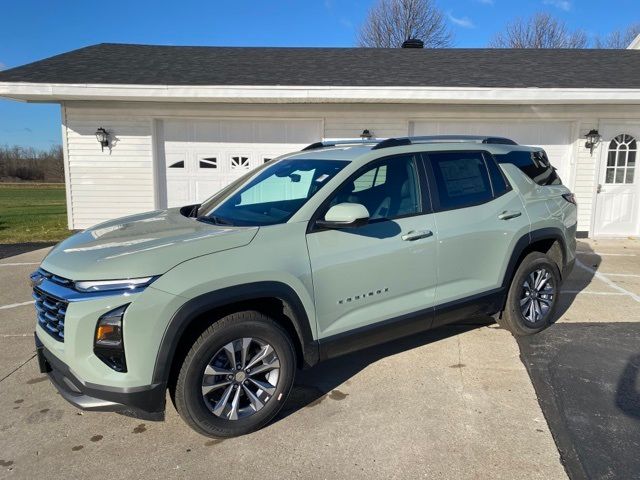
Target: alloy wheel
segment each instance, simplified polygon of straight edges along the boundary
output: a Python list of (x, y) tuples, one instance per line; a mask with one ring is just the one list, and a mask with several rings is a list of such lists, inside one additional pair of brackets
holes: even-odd
[(550, 271), (546, 268), (541, 268), (532, 272), (526, 277), (522, 287), (522, 291), (520, 299), (520, 306), (521, 312), (525, 320), (530, 323), (536, 323), (545, 318), (552, 306), (555, 299), (556, 292), (554, 283), (554, 279)]
[(227, 420), (237, 420), (251, 416), (262, 409), (275, 393), (280, 375), (280, 361), (273, 347), (268, 343), (256, 338), (245, 337), (229, 342), (217, 351), (205, 368), (202, 380), (202, 395), (205, 403), (211, 412), (218, 417)]

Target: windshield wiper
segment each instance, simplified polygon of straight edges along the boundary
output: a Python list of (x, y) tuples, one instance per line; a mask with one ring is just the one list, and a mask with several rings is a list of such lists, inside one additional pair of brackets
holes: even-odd
[(233, 224), (227, 220), (223, 219), (220, 217), (214, 215), (210, 215), (208, 216), (201, 216), (197, 217), (197, 220), (207, 223), (215, 225), (224, 226), (233, 226)]

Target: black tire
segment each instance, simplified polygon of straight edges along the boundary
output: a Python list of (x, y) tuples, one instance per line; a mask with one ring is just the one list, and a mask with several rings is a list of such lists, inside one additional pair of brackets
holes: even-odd
[[(286, 331), (267, 316), (255, 311), (244, 311), (225, 316), (210, 326), (195, 342), (183, 361), (175, 387), (174, 396), (176, 409), (183, 420), (195, 431), (209, 437), (232, 437), (246, 434), (259, 429), (269, 423), (280, 410), (289, 395), (294, 379), (296, 367), (295, 349)], [(274, 393), (268, 397), (263, 407), (244, 418), (232, 420), (215, 415), (212, 410), (212, 404), (203, 397), (203, 377), (205, 370), (216, 353), (231, 342), (248, 337), (265, 342), (272, 347), (279, 361), (279, 373)], [(249, 397), (242, 392), (245, 402), (249, 402)], [(242, 384), (233, 387), (242, 390)]]
[[(498, 320), (500, 326), (510, 331), (514, 336), (525, 336), (535, 334), (547, 328), (555, 317), (561, 281), (561, 276), (557, 264), (547, 256), (539, 252), (530, 252), (522, 261), (515, 273), (508, 292), (505, 307)], [(521, 309), (520, 303), (526, 294), (525, 284), (531, 273), (542, 270), (549, 272), (554, 291), (549, 309), (535, 321), (526, 318)]]

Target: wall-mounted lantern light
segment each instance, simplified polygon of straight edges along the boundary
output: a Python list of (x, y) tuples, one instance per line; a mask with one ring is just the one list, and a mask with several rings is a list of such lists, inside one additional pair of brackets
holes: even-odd
[(597, 129), (592, 129), (587, 133), (585, 137), (586, 139), (585, 148), (588, 148), (590, 151), (591, 156), (595, 147), (597, 146), (601, 139), (601, 135), (599, 133)]
[(109, 146), (109, 134), (104, 128), (100, 127), (100, 129), (99, 127), (95, 133), (95, 135), (97, 140), (101, 146), (102, 151), (104, 151), (104, 148)]
[(360, 138), (364, 140), (368, 140), (372, 138), (373, 136), (370, 130), (366, 129), (360, 134)]

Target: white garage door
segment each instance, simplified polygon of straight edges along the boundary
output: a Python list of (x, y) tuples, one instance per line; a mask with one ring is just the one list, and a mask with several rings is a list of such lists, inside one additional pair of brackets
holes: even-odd
[(451, 134), (470, 135), (486, 135), (507, 137), (522, 145), (538, 146), (544, 148), (548, 155), (551, 162), (557, 169), (565, 184), (569, 182), (571, 147), (571, 125), (565, 122), (523, 121), (448, 121), (420, 121), (412, 122), (410, 129), (411, 135), (447, 135)]
[(298, 150), (309, 144), (318, 141), (322, 136), (320, 120), (271, 120), (230, 119), (226, 120), (164, 120), (164, 139), (167, 204), (170, 207), (199, 203), (246, 172), (277, 156)]

